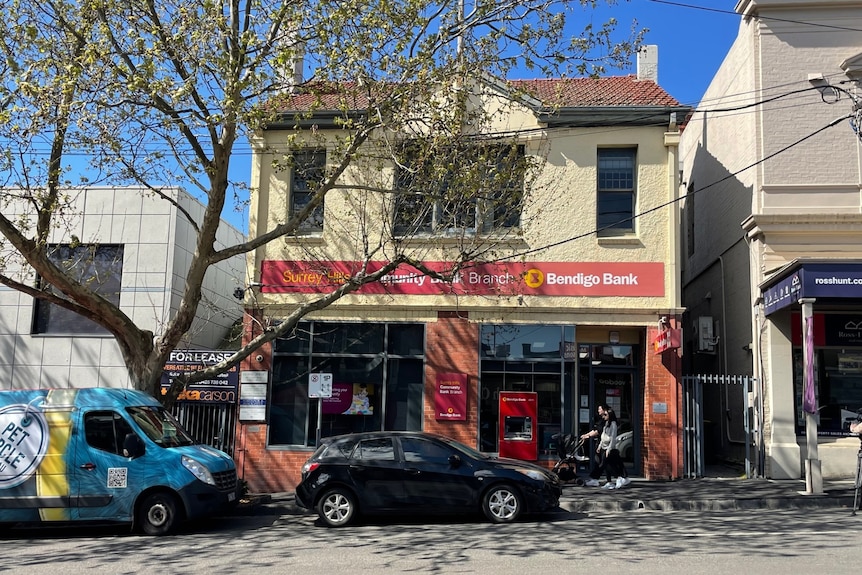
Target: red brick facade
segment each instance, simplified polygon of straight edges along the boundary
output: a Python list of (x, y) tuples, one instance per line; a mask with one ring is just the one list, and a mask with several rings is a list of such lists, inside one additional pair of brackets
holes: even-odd
[[(477, 355), (480, 325), (468, 321), (466, 315), (455, 312), (441, 312), (436, 323), (426, 323), (426, 356), (423, 423), (425, 431), (447, 436), (470, 445), (477, 444), (479, 363)], [(648, 344), (643, 353), (643, 399), (641, 461), (641, 473), (647, 479), (654, 480), (680, 478), (682, 474), (680, 359), (675, 349), (656, 355)], [(267, 425), (263, 423), (237, 423), (235, 458), (239, 474), (252, 492), (273, 492), (292, 491), (299, 480), (301, 467), (311, 453), (311, 448), (299, 449), (267, 448)], [(467, 421), (437, 421), (434, 402), (437, 373), (467, 373)], [(246, 360), (241, 368), (255, 370), (270, 369), (272, 350), (268, 347), (260, 352), (264, 361)], [(646, 341), (650, 344), (658, 334), (658, 327), (646, 327)], [(550, 467), (555, 461), (539, 461)]]

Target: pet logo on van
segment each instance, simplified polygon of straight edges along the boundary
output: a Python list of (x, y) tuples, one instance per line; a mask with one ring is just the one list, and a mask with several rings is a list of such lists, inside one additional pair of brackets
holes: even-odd
[(47, 422), (41, 412), (26, 404), (15, 404), (0, 408), (0, 489), (12, 488), (26, 481), (39, 466), (48, 448), (49, 434)]

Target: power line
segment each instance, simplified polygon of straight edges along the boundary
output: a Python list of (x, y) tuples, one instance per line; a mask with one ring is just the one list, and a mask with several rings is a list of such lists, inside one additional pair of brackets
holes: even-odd
[[(845, 31), (862, 32), (862, 29), (849, 27), (795, 20), (767, 16), (763, 16), (758, 13), (755, 19), (797, 24), (815, 27)], [(671, 0), (649, 0), (651, 2), (684, 8), (738, 16), (743, 16), (732, 10), (727, 10), (694, 5), (670, 1)]]

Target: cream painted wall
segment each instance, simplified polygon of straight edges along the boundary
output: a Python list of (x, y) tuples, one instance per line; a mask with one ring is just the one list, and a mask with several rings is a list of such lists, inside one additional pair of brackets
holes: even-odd
[[(521, 234), (493, 238), (495, 255), (504, 256), (549, 246), (525, 257), (529, 261), (570, 262), (665, 262), (666, 297), (540, 297), (506, 298), (434, 296), (347, 296), (318, 317), (347, 317), (358, 309), (385, 307), (387, 318), (398, 312), (406, 317), (418, 310), (471, 309), (498, 320), (526, 312), (547, 314), (547, 320), (570, 322), (587, 312), (598, 322), (642, 323), (645, 315), (655, 322), (656, 309), (668, 314), (679, 308), (678, 279), (671, 263), (675, 261), (675, 233), (674, 220), (676, 189), (675, 157), (664, 144), (666, 127), (637, 127), (546, 129), (520, 107), (514, 110), (491, 97), (496, 128), (508, 132), (519, 130), (529, 153), (541, 159), (543, 168), (530, 190), (522, 220)], [(327, 193), (323, 235), (284, 239), (259, 249), (249, 260), (249, 277), (257, 281), (262, 260), (360, 260), (366, 240), (384, 256), (391, 251), (385, 195), (392, 182), (393, 166), (363, 161), (345, 172), (340, 182), (344, 187)], [(637, 219), (636, 233), (626, 238), (597, 238), (593, 232), (596, 226), (596, 149), (600, 146), (637, 146), (637, 212), (650, 212)], [(252, 195), (250, 233), (260, 233), (285, 221), (290, 172), (273, 170), (272, 161), (289, 150), (287, 132), (268, 131), (256, 142), (251, 181), (260, 183)], [(461, 248), (458, 240), (429, 237), (409, 239), (406, 243), (414, 256), (427, 261), (447, 260)], [(309, 300), (309, 296), (258, 294), (254, 301), (273, 310), (294, 302)], [(336, 139), (320, 130), (314, 143), (326, 143), (329, 162), (334, 162)], [(366, 191), (370, 187), (381, 187), (380, 191)], [(364, 185), (363, 191), (349, 189)]]

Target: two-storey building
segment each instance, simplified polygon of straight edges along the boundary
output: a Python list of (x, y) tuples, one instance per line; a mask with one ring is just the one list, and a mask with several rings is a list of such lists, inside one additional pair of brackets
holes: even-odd
[[(466, 238), (482, 238), (488, 246), (483, 259), (461, 268), (451, 282), (428, 276), (407, 265), (307, 316), (290, 338), (279, 339), (244, 364), (244, 372), (257, 372), (243, 383), (260, 398), (264, 380), (266, 408), (241, 414), (236, 455), (239, 469), (253, 490), (291, 490), (299, 480), (299, 469), (321, 436), (364, 430), (422, 430), (453, 437), (484, 452), (506, 454), (507, 432), (534, 434), (535, 451), (520, 456), (555, 463), (554, 434), (589, 430), (599, 402), (615, 408), (629, 437), (623, 455), (634, 472), (649, 478), (675, 478), (681, 475), (680, 358), (670, 340), (657, 353), (654, 342), (682, 316), (678, 260), (678, 126), (688, 111), (648, 77), (619, 77), (475, 82), (468, 105), (505, 110), (494, 125), (511, 150), (540, 166), (531, 178), (495, 183), (492, 192), (455, 216), (428, 190), (400, 202), (391, 200), (406, 176), (415, 182), (422, 169), (408, 173), (391, 159), (351, 166), (298, 233), (260, 248), (250, 257), (247, 338), (262, 325), (287, 317), (299, 304), (329, 292), (357, 269), (383, 265), (387, 254), (406, 251), (429, 270), (444, 270)], [(342, 152), (325, 135), (349, 129), (337, 119), (351, 110), (321, 109), (297, 123), (297, 107), (261, 132), (253, 162), (250, 233), (253, 237), (283, 222), (307, 203), (315, 175)], [(521, 392), (536, 400), (534, 429), (507, 411), (501, 399)], [(331, 379), (330, 397), (314, 398), (319, 373)], [(489, 198), (497, 198), (515, 193), (517, 210), (503, 210)], [(392, 189), (392, 195), (370, 189), (369, 172)], [(283, 157), (292, 158), (288, 168), (278, 169)]]

